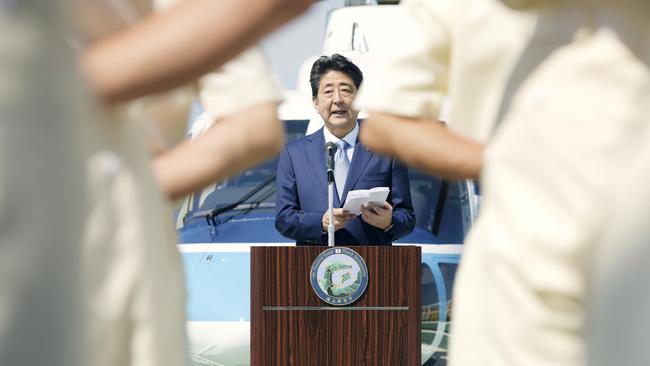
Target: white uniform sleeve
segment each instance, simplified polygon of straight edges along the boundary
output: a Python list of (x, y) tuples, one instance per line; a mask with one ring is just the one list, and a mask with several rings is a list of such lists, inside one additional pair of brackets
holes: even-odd
[(279, 83), (270, 69), (261, 51), (255, 47), (245, 51), (216, 71), (202, 77), (199, 82), (200, 101), (207, 115), (216, 120), (257, 104), (269, 102), (280, 102), (282, 98), (281, 90)]
[[(269, 102), (280, 102), (282, 98), (282, 89), (279, 82), (269, 66), (261, 50), (252, 46), (219, 68), (199, 79), (199, 98), (207, 116), (215, 120), (222, 118), (254, 105)], [(154, 0), (154, 8), (159, 11), (165, 10), (179, 2), (179, 0)]]
[(384, 43), (386, 47), (379, 51), (381, 55), (378, 60), (369, 70), (355, 102), (355, 108), (389, 113), (413, 118), (438, 118), (444, 96), (447, 92), (449, 67), (451, 53), (452, 25), (457, 17), (456, 12), (460, 5), (452, 4), (460, 1), (445, 1), (407, 0), (401, 6), (400, 12), (395, 16), (393, 27), (396, 31)]

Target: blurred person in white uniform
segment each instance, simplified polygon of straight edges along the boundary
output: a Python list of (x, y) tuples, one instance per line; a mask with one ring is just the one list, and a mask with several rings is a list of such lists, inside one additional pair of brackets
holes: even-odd
[(613, 179), (626, 177), (628, 168), (635, 165), (647, 145), (650, 74), (647, 38), (649, 27), (648, 6), (642, 1), (630, 0), (614, 2), (595, 1), (532, 1), (527, 4), (540, 16), (533, 36), (522, 56), (522, 64), (536, 58), (538, 66), (523, 75), (512, 75), (522, 80), (510, 94), (512, 98), (494, 137), (487, 145), (481, 175), (483, 192), (482, 211), (468, 237), (454, 292), (456, 308), (449, 355), (451, 365), (586, 365), (590, 282), (594, 280), (593, 254), (613, 214), (620, 193), (611, 184)]
[(42, 365), (63, 366), (83, 366), (84, 335), (82, 331), (83, 313), (79, 278), (81, 242), (87, 208), (83, 177), (83, 125), (86, 121), (83, 104), (84, 94), (74, 68), (74, 56), (65, 45), (66, 28), (61, 1), (3, 0), (0, 4), (0, 364), (4, 366)]
[[(91, 173), (93, 210), (89, 220), (84, 255), (86, 293), (90, 302), (91, 354), (93, 365), (183, 365), (187, 360), (185, 329), (185, 297), (182, 272), (170, 212), (163, 196), (177, 198), (265, 159), (276, 153), (282, 145), (282, 127), (276, 116), (279, 93), (259, 53), (249, 50), (218, 70), (221, 64), (261, 36), (264, 30), (271, 30), (306, 7), (281, 8), (276, 1), (266, 1), (253, 8), (245, 2), (223, 2), (187, 0), (139, 20), (146, 12), (126, 1), (84, 3), (84, 12), (76, 14), (83, 23), (79, 31), (85, 44), (81, 51), (85, 74), (102, 103), (103, 118), (92, 138), (89, 168)], [(175, 121), (163, 121), (164, 125), (185, 124), (184, 112), (168, 113), (175, 108), (185, 109), (184, 91), (175, 91), (167, 100), (162, 96), (143, 101), (136, 107), (119, 105), (134, 98), (180, 86), (211, 70), (216, 70), (199, 80), (200, 99), (215, 123), (201, 138), (158, 153), (153, 163), (155, 175), (152, 175), (150, 154), (145, 143), (147, 132), (156, 129), (142, 123), (150, 120), (156, 123), (160, 116), (182, 118)], [(112, 14), (114, 25), (83, 20), (98, 18), (98, 14)], [(237, 19), (236, 29), (227, 29), (232, 19)], [(165, 112), (148, 114), (152, 110)], [(295, 5), (307, 3), (296, 0)]]
[[(434, 124), (419, 123), (434, 118), (436, 113), (416, 105), (426, 97), (434, 101), (446, 74), (446, 64), (428, 64), (430, 71), (422, 73), (424, 63), (451, 55), (452, 63), (473, 60), (457, 70), (472, 69), (493, 73), (497, 62), (476, 63), (482, 59), (456, 52), (436, 54), (438, 42), (422, 41), (419, 49), (406, 40), (404, 55), (395, 47), (394, 60), (404, 56), (404, 73), (396, 61), (390, 80), (375, 80), (383, 89), (366, 87), (367, 98), (359, 98), (358, 105), (371, 111), (362, 139), (375, 150), (394, 154), (431, 173), (453, 178), (481, 176), (483, 187), (482, 212), (467, 241), (466, 251), (458, 273), (450, 354), (451, 365), (585, 365), (587, 290), (593, 274), (590, 257), (616, 199), (608, 177), (623, 177), (628, 164), (641, 154), (648, 126), (643, 109), (648, 103), (647, 5), (639, 1), (504, 1), (534, 17), (532, 34), (521, 39), (527, 28), (497, 27), (476, 50), (488, 54), (494, 49), (488, 39), (515, 37), (511, 45), (521, 44), (522, 50), (506, 73), (484, 85), (480, 76), (466, 79), (471, 92), (462, 98), (449, 87), (452, 108), (464, 107), (470, 103), (487, 103), (494, 108), (478, 109), (481, 113), (459, 122), (474, 124), (474, 134), (498, 124), (494, 137), (485, 147)], [(454, 17), (438, 17), (439, 12), (419, 12), (428, 15), (437, 29), (444, 18), (454, 25), (463, 24)], [(482, 91), (489, 91), (489, 98), (473, 99)], [(449, 118), (451, 130), (458, 121), (451, 112)], [(428, 32), (453, 37), (463, 33)], [(483, 39), (467, 29), (465, 35)], [(473, 7), (467, 6), (462, 10), (471, 15)], [(487, 118), (487, 125), (477, 121)]]

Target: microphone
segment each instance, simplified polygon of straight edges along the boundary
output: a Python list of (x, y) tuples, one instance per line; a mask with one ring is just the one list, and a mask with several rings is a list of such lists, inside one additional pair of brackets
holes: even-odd
[(328, 182), (333, 182), (334, 180), (334, 157), (337, 149), (337, 145), (332, 142), (328, 142), (325, 146), (325, 150), (327, 155), (327, 170)]

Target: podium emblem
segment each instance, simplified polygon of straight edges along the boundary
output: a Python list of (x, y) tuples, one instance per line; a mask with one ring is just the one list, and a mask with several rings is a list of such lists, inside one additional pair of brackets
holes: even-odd
[(365, 292), (368, 282), (368, 273), (366, 264), (364, 260), (358, 253), (351, 249), (342, 247), (334, 247), (323, 251), (314, 261), (311, 268), (310, 279), (312, 287), (316, 294), (324, 301), (332, 305), (341, 306), (349, 305), (354, 302)]

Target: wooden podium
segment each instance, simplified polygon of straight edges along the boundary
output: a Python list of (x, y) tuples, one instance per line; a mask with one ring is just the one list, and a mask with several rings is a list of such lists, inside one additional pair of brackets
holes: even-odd
[(320, 299), (312, 288), (310, 281), (310, 270), (314, 261), (327, 247), (255, 247), (251, 248), (251, 366), (379, 366), (419, 366), (421, 357), (420, 326), (421, 249), (415, 246), (349, 247), (364, 259), (368, 272), (368, 284), (366, 290), (356, 302), (346, 306), (333, 306)]

